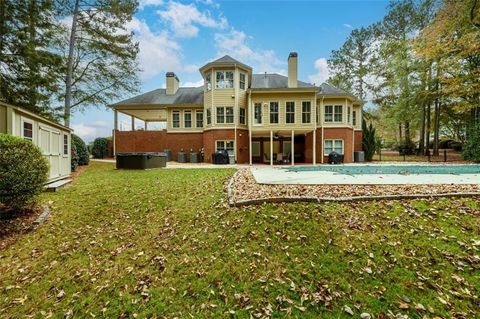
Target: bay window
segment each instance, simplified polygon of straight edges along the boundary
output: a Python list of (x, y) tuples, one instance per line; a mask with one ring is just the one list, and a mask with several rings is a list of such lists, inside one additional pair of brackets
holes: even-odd
[(205, 82), (207, 91), (211, 90), (211, 74), (209, 73), (207, 74), (206, 74), (205, 78)]
[(207, 114), (206, 115), (207, 125), (211, 125), (211, 108), (207, 108), (207, 112), (206, 110)]
[(218, 107), (216, 108), (217, 112), (216, 117), (217, 118), (217, 122), (218, 124), (222, 124), (226, 123), (229, 124), (234, 123), (234, 114), (233, 107)]
[(224, 89), (225, 88), (233, 88), (233, 83), (234, 75), (233, 71), (216, 71), (216, 88)]
[(234, 155), (234, 141), (232, 140), (217, 140), (216, 143), (216, 151), (222, 151), (226, 150), (227, 151), (229, 155)]
[(245, 90), (246, 84), (245, 86), (246, 82), (246, 75), (244, 73), (240, 73), (239, 85), (240, 89), (241, 89)]
[(342, 140), (325, 140), (324, 143), (324, 155), (328, 156), (333, 151), (338, 153), (339, 154), (343, 155), (344, 153), (344, 141)]

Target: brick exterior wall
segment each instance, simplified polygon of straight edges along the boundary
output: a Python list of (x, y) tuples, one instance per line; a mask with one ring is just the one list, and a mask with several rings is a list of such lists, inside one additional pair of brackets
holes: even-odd
[(354, 151), (361, 151), (363, 150), (362, 143), (362, 138), (363, 134), (361, 130), (356, 130), (355, 132), (354, 147)]
[(203, 133), (168, 133), (164, 130), (162, 131), (116, 131), (115, 139), (116, 151), (117, 153), (128, 152), (160, 152), (166, 149), (172, 150), (173, 161), (177, 159), (177, 153), (183, 149), (184, 151), (188, 152), (192, 149), (197, 152), (203, 147)]
[[(202, 133), (168, 133), (164, 130), (160, 131), (116, 131), (116, 136), (115, 141), (117, 153), (128, 152), (158, 152), (168, 149), (172, 149), (173, 160), (177, 160), (177, 153), (182, 150), (188, 152), (192, 149), (197, 152), (204, 147), (204, 162), (211, 163), (212, 155), (215, 151), (217, 140), (235, 140), (235, 129), (216, 129), (212, 130), (207, 130)], [(344, 139), (344, 159), (345, 163), (349, 163), (353, 162), (353, 150), (358, 151), (362, 149), (361, 139), (362, 135), (362, 131), (355, 131), (355, 141), (353, 141), (353, 130), (350, 128), (324, 128), (325, 139)], [(237, 163), (249, 163), (249, 134), (248, 130), (242, 129), (237, 129), (237, 143), (236, 147), (237, 157)], [(305, 159), (305, 163), (313, 163), (313, 131), (305, 135), (304, 153)], [(322, 129), (318, 127), (316, 138), (316, 160), (317, 164), (321, 163), (321, 159), (323, 155), (323, 150)], [(324, 163), (327, 163), (329, 157), (325, 156)]]

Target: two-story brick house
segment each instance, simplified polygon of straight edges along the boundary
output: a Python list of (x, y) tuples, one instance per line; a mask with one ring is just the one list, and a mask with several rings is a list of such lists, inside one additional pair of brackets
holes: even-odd
[[(362, 102), (357, 100), (353, 95), (325, 83), (317, 86), (297, 80), (297, 53), (290, 53), (288, 60), (288, 76), (276, 74), (253, 74), (252, 68), (228, 56), (212, 61), (199, 69), (205, 84), (200, 87), (181, 87), (177, 76), (170, 71), (166, 76), (166, 89), (157, 89), (112, 105), (115, 114), (114, 143), (115, 152), (156, 152), (171, 148), (175, 159), (177, 151), (197, 151), (204, 148), (205, 161), (210, 162), (215, 151), (224, 149), (234, 156), (237, 163), (311, 163), (315, 164), (326, 162), (327, 156), (333, 150), (344, 155), (345, 162), (352, 162), (354, 152), (361, 150), (362, 131), (361, 133)], [(132, 116), (132, 131), (118, 131), (118, 112)], [(166, 128), (162, 130), (148, 130), (148, 122), (164, 122)], [(145, 129), (135, 130), (134, 119), (142, 119), (145, 123)]]

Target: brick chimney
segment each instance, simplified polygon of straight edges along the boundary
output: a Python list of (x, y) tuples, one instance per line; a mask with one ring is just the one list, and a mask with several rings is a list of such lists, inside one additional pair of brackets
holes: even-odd
[(166, 75), (166, 95), (175, 95), (179, 87), (179, 80), (177, 76), (176, 76), (174, 72), (167, 72)]
[(297, 59), (298, 55), (296, 52), (292, 52), (289, 54), (288, 61), (288, 87), (290, 88), (294, 88), (298, 87), (298, 76)]

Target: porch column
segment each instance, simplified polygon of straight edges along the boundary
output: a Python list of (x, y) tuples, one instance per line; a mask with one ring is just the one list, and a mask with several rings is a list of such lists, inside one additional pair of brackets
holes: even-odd
[(135, 131), (135, 117), (133, 116), (131, 116), (131, 131)]
[(273, 132), (274, 131), (270, 130), (270, 165), (273, 166)]
[(316, 128), (313, 132), (313, 165), (316, 165)]
[(145, 120), (144, 123), (144, 130), (147, 131), (148, 129), (148, 121)]
[(113, 138), (113, 154), (115, 158), (116, 156), (116, 133), (118, 129), (118, 111), (116, 110), (114, 110), (114, 121)]
[(248, 132), (249, 136), (249, 165), (252, 165), (252, 132), (251, 130)]
[(291, 133), (291, 164), (293, 167), (294, 163), (294, 130), (292, 130)]

